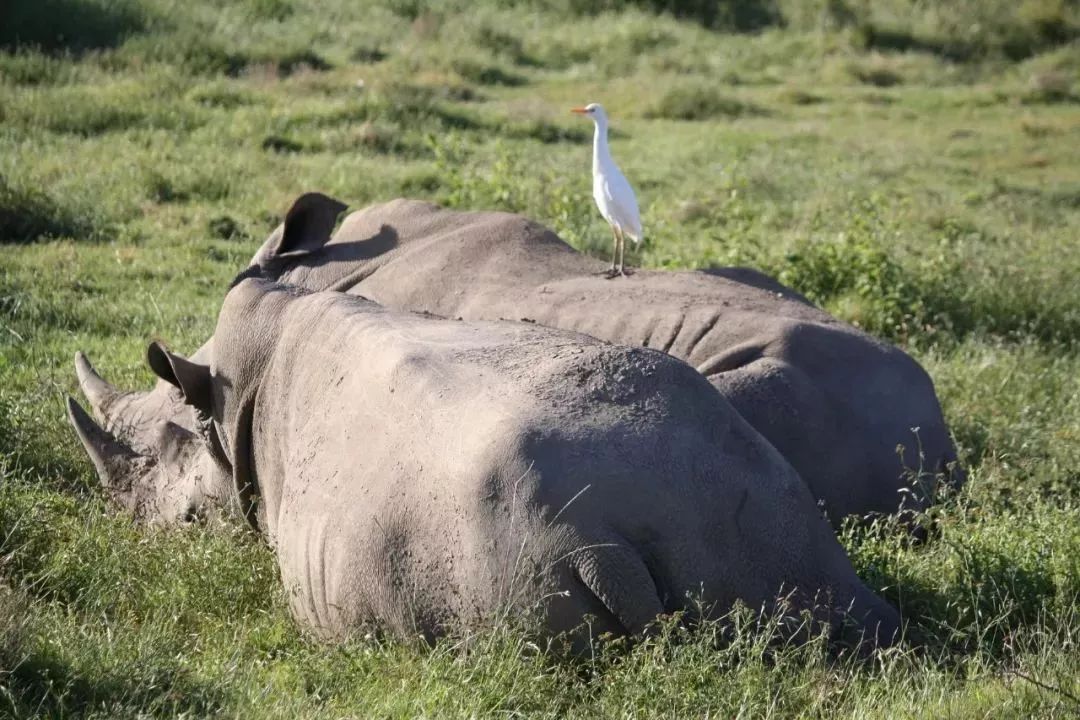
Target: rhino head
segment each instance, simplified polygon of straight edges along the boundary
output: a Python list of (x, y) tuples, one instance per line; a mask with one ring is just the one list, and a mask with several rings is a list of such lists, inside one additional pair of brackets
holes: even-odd
[(179, 398), (174, 387), (162, 381), (151, 392), (129, 393), (119, 391), (101, 377), (82, 353), (77, 353), (75, 363), (79, 384), (97, 420), (72, 398), (67, 399), (68, 418), (93, 464), (103, 487), (112, 500), (131, 511), (138, 521), (170, 525), (203, 518), (212, 508), (231, 509), (231, 478), (215, 457), (207, 451), (208, 439), (205, 421)]
[[(185, 402), (182, 391), (173, 383), (161, 379), (150, 392), (120, 391), (100, 376), (82, 352), (75, 355), (75, 368), (81, 390), (88, 401), (93, 418), (71, 397), (67, 403), (68, 416), (94, 466), (104, 489), (114, 501), (131, 511), (139, 521), (172, 524), (199, 519), (216, 508), (235, 511), (231, 473), (211, 451), (210, 421)], [(319, 193), (308, 193), (295, 200), (281, 225), (267, 239), (254, 256), (249, 267), (261, 273), (279, 274), (286, 264), (325, 245), (345, 204)], [(153, 369), (162, 371), (166, 353), (156, 345), (150, 347), (147, 359)], [(208, 362), (213, 348), (213, 337), (190, 357), (192, 362)], [(186, 359), (167, 352), (179, 368)]]

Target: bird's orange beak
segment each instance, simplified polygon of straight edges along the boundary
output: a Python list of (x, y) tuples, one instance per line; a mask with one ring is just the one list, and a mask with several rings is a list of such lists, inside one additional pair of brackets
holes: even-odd
[(572, 113), (581, 114), (587, 114), (588, 110), (584, 107), (575, 107), (570, 109)]

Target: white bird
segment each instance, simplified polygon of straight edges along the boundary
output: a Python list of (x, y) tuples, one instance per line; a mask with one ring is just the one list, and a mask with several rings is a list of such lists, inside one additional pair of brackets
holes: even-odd
[(594, 121), (593, 168), (593, 196), (601, 214), (611, 227), (614, 238), (614, 247), (612, 263), (608, 276), (624, 275), (625, 236), (630, 236), (637, 245), (643, 237), (637, 201), (633, 189), (612, 158), (607, 144), (608, 118), (602, 106), (594, 102), (584, 107), (572, 108), (572, 112), (588, 116)]

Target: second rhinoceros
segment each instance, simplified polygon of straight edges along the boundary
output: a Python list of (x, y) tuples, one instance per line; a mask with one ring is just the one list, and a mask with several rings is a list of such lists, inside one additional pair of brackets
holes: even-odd
[[(948, 472), (956, 457), (930, 377), (909, 355), (828, 315), (788, 288), (748, 268), (689, 272), (637, 271), (631, 278), (604, 279), (605, 264), (577, 253), (547, 228), (520, 216), (494, 212), (454, 212), (423, 201), (397, 200), (350, 214), (333, 235), (334, 222), (346, 206), (316, 192), (297, 199), (283, 223), (255, 254), (249, 273), (313, 289), (335, 289), (368, 297), (387, 306), (470, 320), (511, 319), (582, 332), (607, 341), (656, 348), (689, 362), (792, 464), (836, 526), (847, 516), (923, 508), (933, 495), (938, 474)], [(191, 429), (177, 395), (161, 383), (152, 393), (117, 393), (80, 357), (76, 364), (82, 386), (96, 415), (115, 436), (109, 439), (183, 485), (192, 483), (192, 460), (182, 467), (162, 458), (160, 421), (169, 420), (182, 429)], [(186, 444), (188, 438), (173, 430), (171, 444)]]

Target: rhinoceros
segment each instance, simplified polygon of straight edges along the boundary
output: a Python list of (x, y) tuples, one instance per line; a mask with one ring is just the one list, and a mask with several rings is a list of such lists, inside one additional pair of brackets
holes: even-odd
[[(845, 609), (857, 635), (873, 644), (889, 644), (898, 629), (898, 614), (861, 583), (810, 494), (790, 465), (693, 368), (659, 351), (604, 343), (586, 335), (521, 323), (456, 321), (386, 309), (364, 298), (333, 291), (313, 292), (250, 277), (237, 283), (223, 302), (208, 364), (186, 359), (155, 343), (148, 350), (149, 365), (200, 415), (222, 494), (227, 494), (273, 548), (298, 622), (331, 639), (373, 624), (401, 635), (435, 637), (455, 628), (475, 626), (508, 611), (538, 611), (544, 633), (568, 632), (592, 615), (592, 633), (639, 634), (660, 614), (686, 608), (689, 595), (720, 612), (737, 600), (766, 608), (786, 589), (794, 606), (817, 614), (818, 622), (837, 623)], [(814, 602), (827, 597), (831, 611)]]
[[(346, 206), (324, 195), (312, 193), (300, 197), (251, 261), (250, 273), (313, 289), (333, 289), (366, 296), (385, 306), (472, 320), (511, 319), (582, 332), (607, 341), (659, 349), (692, 364), (793, 465), (836, 527), (846, 516), (922, 509), (933, 495), (939, 473), (948, 473), (956, 457), (930, 377), (917, 362), (900, 350), (828, 315), (797, 293), (758, 272), (743, 268), (680, 272), (640, 270), (628, 278), (606, 279), (604, 263), (576, 252), (548, 229), (521, 216), (498, 212), (456, 212), (421, 201), (396, 200), (349, 214), (333, 235), (334, 224)], [(189, 467), (200, 467), (195, 455), (180, 468), (156, 449), (163, 443), (185, 446), (191, 423), (170, 386), (159, 384), (152, 393), (119, 393), (101, 379), (84, 356), (75, 360), (80, 382), (96, 416), (116, 435), (96, 442), (140, 457), (155, 470), (134, 484), (154, 484), (162, 473), (190, 485)], [(161, 420), (172, 421), (171, 438), (157, 426)], [(950, 480), (958, 484), (963, 476), (957, 471)]]

